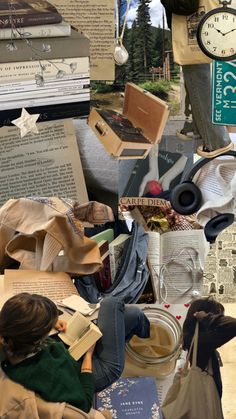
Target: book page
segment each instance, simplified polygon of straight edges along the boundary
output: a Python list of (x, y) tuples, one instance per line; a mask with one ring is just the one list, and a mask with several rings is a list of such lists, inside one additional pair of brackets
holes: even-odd
[(203, 201), (206, 202), (212, 200), (218, 200), (222, 197), (223, 199), (225, 194), (224, 188), (222, 191), (222, 180), (227, 184), (230, 191), (230, 184), (235, 173), (236, 167), (236, 163), (235, 158), (229, 157), (225, 157), (223, 158), (218, 158), (214, 160), (203, 166), (201, 170), (197, 173), (195, 179), (194, 177), (195, 182), (200, 189), (202, 193)]
[(75, 311), (79, 311), (82, 315), (86, 316), (90, 316), (91, 315), (100, 307), (100, 303), (94, 304), (92, 304), (88, 302), (83, 298), (78, 295), (72, 295), (70, 296), (64, 299), (63, 298), (62, 304), (66, 307)]
[(160, 293), (162, 299), (172, 303), (186, 303), (190, 301), (192, 297), (191, 294), (193, 290), (198, 291), (200, 294), (202, 290), (203, 269), (205, 259), (209, 249), (209, 245), (205, 239), (204, 230), (188, 230), (184, 231), (175, 231), (164, 233), (161, 237), (161, 262), (162, 270), (160, 280), (160, 286), (162, 286)]
[(88, 202), (88, 197), (74, 129), (73, 121), (69, 119), (52, 122), (43, 122), (37, 125), (39, 132), (38, 134), (32, 134), (28, 133), (25, 137), (21, 138), (19, 128), (11, 126), (0, 128), (0, 205), (3, 205), (8, 199), (32, 196), (52, 196), (65, 197), (78, 200), (80, 204)]
[(80, 314), (80, 312), (76, 312), (70, 319), (68, 323), (67, 324), (67, 328), (65, 333), (60, 333), (59, 336), (65, 343), (69, 346), (73, 344), (75, 340), (81, 338), (84, 333), (90, 329), (90, 322), (87, 318)]
[(115, 76), (115, 66), (113, 57), (115, 32), (114, 25), (114, 0), (51, 0), (51, 3), (56, 7), (63, 17), (65, 21), (69, 23), (79, 30), (83, 32), (90, 40), (91, 77), (91, 80), (114, 80)]
[(77, 293), (77, 290), (71, 279), (69, 275), (63, 272), (47, 272), (32, 270), (10, 270), (6, 269), (4, 273), (4, 295), (8, 297), (24, 292), (39, 294), (47, 297), (51, 299), (55, 302), (60, 301), (69, 296)]

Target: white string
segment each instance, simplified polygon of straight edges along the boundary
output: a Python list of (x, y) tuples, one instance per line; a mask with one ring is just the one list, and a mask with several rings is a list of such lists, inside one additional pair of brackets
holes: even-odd
[[(189, 247), (190, 248), (185, 248), (180, 251), (175, 257), (172, 256), (166, 263), (161, 264), (159, 275), (154, 267), (153, 268), (154, 271), (159, 280), (159, 285), (160, 295), (162, 302), (167, 303), (168, 292), (167, 285), (182, 295), (188, 293), (195, 285), (196, 281), (196, 277), (199, 272), (201, 272), (200, 264), (199, 255), (196, 249)], [(170, 281), (171, 275), (167, 267), (167, 266), (173, 263), (184, 266), (187, 271), (191, 273), (192, 278), (192, 282), (189, 287), (183, 290), (178, 288)], [(190, 263), (186, 262), (182, 262), (179, 258), (182, 255), (187, 253), (189, 255)], [(191, 255), (190, 249), (194, 251), (196, 255), (196, 259)], [(164, 277), (165, 273), (167, 275), (168, 279)]]
[(127, 5), (122, 28), (121, 34), (119, 37), (119, 13), (118, 0), (116, 0), (116, 39), (120, 41), (118, 42), (122, 42), (124, 35), (125, 28), (129, 10), (130, 9), (131, 1), (132, 0), (127, 0)]

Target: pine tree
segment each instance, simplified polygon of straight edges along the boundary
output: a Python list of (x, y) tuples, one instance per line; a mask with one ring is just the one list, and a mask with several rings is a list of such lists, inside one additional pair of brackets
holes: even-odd
[(137, 43), (137, 27), (136, 20), (134, 20), (131, 28), (128, 33), (128, 37), (126, 47), (129, 53), (129, 59), (127, 65), (127, 80), (130, 81), (138, 81), (138, 69), (136, 65), (136, 55), (135, 53), (137, 49), (136, 45)]
[(153, 36), (151, 28), (150, 9), (150, 4), (151, 0), (140, 0), (137, 12), (137, 30), (136, 57), (135, 59), (137, 68), (138, 68), (139, 74), (144, 74), (145, 79), (148, 71), (152, 64), (153, 42)]

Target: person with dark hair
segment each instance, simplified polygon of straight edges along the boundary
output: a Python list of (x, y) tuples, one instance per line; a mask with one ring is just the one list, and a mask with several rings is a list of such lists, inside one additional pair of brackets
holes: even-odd
[(193, 336), (195, 331), (196, 321), (199, 321), (199, 334), (198, 345), (197, 364), (202, 370), (206, 369), (210, 360), (212, 361), (213, 377), (220, 396), (222, 398), (222, 384), (220, 370), (220, 359), (216, 349), (220, 347), (232, 339), (236, 336), (236, 319), (228, 316), (224, 316), (224, 306), (211, 297), (197, 299), (192, 302), (187, 313), (187, 315), (183, 325), (183, 350), (189, 350)]
[(149, 321), (141, 309), (135, 306), (126, 306), (121, 299), (110, 297), (105, 298), (101, 303), (98, 318), (98, 326), (103, 334), (102, 338), (79, 361), (75, 361), (70, 355), (63, 343), (48, 337), (50, 330), (54, 327), (61, 331), (66, 331), (66, 323), (58, 319), (58, 311), (56, 305), (48, 298), (35, 294), (21, 293), (10, 298), (4, 305), (0, 313), (0, 346), (4, 356), (1, 366), (6, 375), (12, 380), (35, 392), (44, 400), (54, 402), (66, 402), (88, 413), (92, 406), (94, 393), (102, 390), (110, 385), (119, 378), (124, 368), (125, 352), (125, 344), (134, 334), (142, 338), (147, 338), (150, 334), (150, 326)]

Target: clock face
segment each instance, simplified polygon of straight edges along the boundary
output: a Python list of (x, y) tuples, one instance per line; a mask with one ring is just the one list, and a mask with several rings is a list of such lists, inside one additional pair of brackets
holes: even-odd
[(197, 35), (199, 44), (204, 53), (214, 59), (221, 60), (232, 60), (236, 58), (236, 10), (227, 8), (218, 8), (206, 14), (200, 22)]

